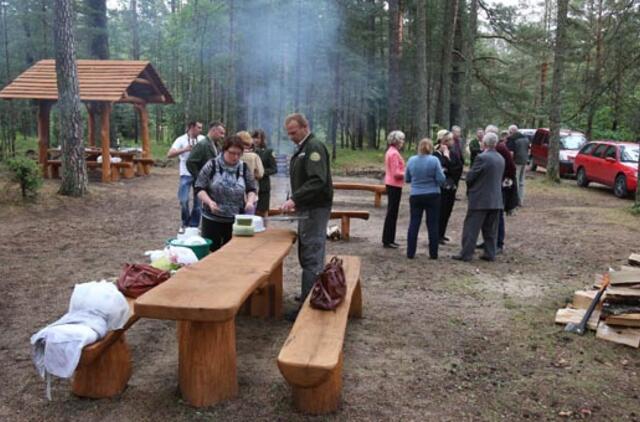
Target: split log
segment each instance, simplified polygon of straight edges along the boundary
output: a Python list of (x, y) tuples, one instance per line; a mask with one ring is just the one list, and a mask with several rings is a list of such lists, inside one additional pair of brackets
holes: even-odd
[[(586, 309), (580, 309), (564, 308), (558, 310), (555, 317), (555, 323), (565, 325), (569, 323), (579, 324), (586, 313)], [(593, 330), (597, 329), (600, 317), (600, 311), (595, 309), (592, 314), (587, 323), (587, 328)]]
[(640, 329), (630, 328), (625, 328), (613, 327), (605, 323), (600, 323), (596, 332), (596, 338), (630, 346), (636, 348), (640, 347)]

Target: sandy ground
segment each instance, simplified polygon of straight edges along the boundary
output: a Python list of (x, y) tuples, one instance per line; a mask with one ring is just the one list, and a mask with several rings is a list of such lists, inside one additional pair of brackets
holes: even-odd
[[(451, 244), (441, 248), (439, 261), (428, 260), (425, 228), (421, 233), (417, 258), (407, 261), (404, 246), (399, 250), (382, 249), (380, 241), (385, 209), (373, 209), (373, 193), (337, 191), (334, 209), (361, 209), (371, 211), (370, 221), (352, 221), (352, 241), (328, 243), (329, 253), (361, 255), (365, 318), (349, 322), (344, 349), (344, 389), (340, 411), (328, 418), (343, 420), (542, 420), (559, 418), (560, 413), (596, 420), (640, 420), (639, 384), (640, 356), (637, 350), (594, 339), (592, 333), (582, 337), (566, 334), (553, 323), (554, 311), (568, 300), (575, 289), (590, 284), (595, 272), (622, 265), (630, 252), (640, 250), (640, 220), (625, 211), (631, 201), (619, 200), (603, 188), (578, 189), (571, 180), (554, 189), (543, 183), (541, 174), (529, 177), (526, 206), (507, 219), (507, 250), (495, 263), (461, 263), (447, 258), (457, 252), (466, 205), (464, 193), (460, 191), (450, 226)], [(239, 397), (211, 408), (195, 409), (182, 402), (177, 387), (177, 348), (174, 322), (142, 319), (127, 332), (135, 366), (128, 388), (118, 397), (107, 400), (80, 399), (71, 395), (68, 380), (57, 380), (53, 386), (53, 402), (46, 402), (44, 382), (38, 378), (31, 361), (29, 335), (65, 313), (74, 283), (116, 276), (124, 262), (144, 262), (143, 251), (160, 247), (179, 227), (179, 210), (176, 198), (177, 170), (155, 168), (151, 176), (110, 184), (91, 183), (91, 195), (83, 200), (56, 196), (57, 181), (47, 181), (38, 200), (23, 205), (16, 201), (16, 190), (7, 185), (0, 199), (0, 254), (2, 293), (0, 300), (0, 419), (5, 420), (295, 420), (304, 418), (292, 409), (289, 390), (274, 362), (291, 326), (288, 322), (239, 317), (237, 331)], [(285, 262), (285, 306), (292, 309), (299, 286), (299, 271), (295, 249)], [(398, 224), (398, 242), (405, 245), (408, 220), (408, 193), (406, 188)], [(286, 194), (286, 179), (276, 179), (272, 203), (281, 204)], [(374, 179), (339, 179), (377, 182)]]

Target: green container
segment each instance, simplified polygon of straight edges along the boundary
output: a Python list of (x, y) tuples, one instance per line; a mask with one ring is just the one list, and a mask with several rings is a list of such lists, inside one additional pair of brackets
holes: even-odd
[(166, 244), (173, 246), (181, 247), (185, 247), (191, 249), (195, 254), (199, 261), (200, 260), (209, 254), (210, 250), (210, 246), (212, 242), (210, 239), (205, 238), (206, 244), (200, 245), (185, 245), (178, 242), (176, 238), (171, 238), (166, 241)]

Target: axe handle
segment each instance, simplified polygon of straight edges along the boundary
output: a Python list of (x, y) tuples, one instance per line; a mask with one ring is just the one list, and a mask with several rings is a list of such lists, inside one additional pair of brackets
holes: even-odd
[(582, 330), (586, 330), (587, 323), (605, 291), (610, 283), (610, 277), (608, 272), (604, 276), (604, 280), (602, 286), (589, 306), (578, 327)]

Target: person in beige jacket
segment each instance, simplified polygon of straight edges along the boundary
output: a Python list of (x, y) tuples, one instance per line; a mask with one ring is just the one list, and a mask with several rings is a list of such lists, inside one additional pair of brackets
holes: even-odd
[(264, 175), (264, 169), (263, 164), (258, 154), (254, 152), (253, 140), (249, 132), (245, 131), (241, 131), (236, 134), (242, 139), (244, 146), (244, 151), (241, 160), (246, 163), (248, 168), (253, 174), (256, 180), (260, 180)]

